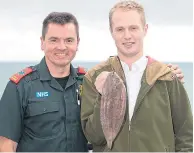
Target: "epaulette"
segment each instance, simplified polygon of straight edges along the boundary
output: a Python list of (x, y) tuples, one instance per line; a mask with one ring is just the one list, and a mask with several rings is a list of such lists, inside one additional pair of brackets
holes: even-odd
[(27, 75), (33, 72), (33, 69), (30, 67), (28, 67), (19, 72), (11, 76), (10, 80), (17, 84), (18, 84), (21, 79)]
[(86, 70), (82, 67), (78, 66), (77, 70), (77, 74), (80, 75), (85, 75), (86, 74)]

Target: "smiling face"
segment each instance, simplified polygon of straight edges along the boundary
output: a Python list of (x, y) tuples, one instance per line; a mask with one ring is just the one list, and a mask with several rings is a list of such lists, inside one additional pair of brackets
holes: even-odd
[(72, 61), (76, 54), (78, 47), (79, 42), (75, 25), (73, 23), (69, 23), (61, 25), (59, 24), (49, 23), (47, 33), (46, 31), (45, 38), (41, 37), (41, 49), (44, 51), (45, 55), (46, 62), (48, 67), (52, 65), (52, 66), (57, 67), (64, 67), (71, 64), (69, 63)]
[(141, 14), (136, 10), (126, 10), (119, 8), (113, 12), (111, 22), (111, 30), (112, 36), (114, 40), (118, 51), (118, 55), (121, 57), (131, 57), (138, 56), (142, 54), (143, 54), (143, 42), (145, 35), (146, 35), (148, 26), (143, 23)]

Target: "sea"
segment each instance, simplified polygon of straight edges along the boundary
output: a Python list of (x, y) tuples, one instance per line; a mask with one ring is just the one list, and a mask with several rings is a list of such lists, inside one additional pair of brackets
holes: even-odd
[[(2, 95), (7, 83), (9, 80), (10, 76), (20, 71), (26, 67), (37, 64), (39, 62), (35, 62), (34, 61), (30, 62), (0, 62), (0, 99)], [(185, 80), (184, 86), (188, 94), (189, 99), (190, 99), (191, 106), (193, 109), (193, 63), (191, 62), (166, 62), (164, 63), (169, 63), (176, 64), (181, 68), (184, 74)], [(101, 61), (94, 61), (96, 62), (90, 61), (75, 61), (72, 63), (74, 67), (81, 66), (85, 68), (86, 70), (91, 68), (100, 62)]]

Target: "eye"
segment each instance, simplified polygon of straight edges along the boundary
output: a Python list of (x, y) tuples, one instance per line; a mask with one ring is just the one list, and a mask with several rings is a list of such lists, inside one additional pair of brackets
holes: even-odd
[(56, 42), (58, 40), (54, 39), (49, 40), (52, 42)]
[(119, 27), (120, 28), (116, 28), (117, 33), (118, 32), (122, 32), (123, 30), (123, 28)]
[(131, 30), (137, 30), (138, 28), (134, 26), (135, 27), (131, 27)]
[(70, 42), (74, 42), (70, 39), (66, 41)]
[(68, 43), (72, 43), (74, 40), (70, 38), (65, 41)]

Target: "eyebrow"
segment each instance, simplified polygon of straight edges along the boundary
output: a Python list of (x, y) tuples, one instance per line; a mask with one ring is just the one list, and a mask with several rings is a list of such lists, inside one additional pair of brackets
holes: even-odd
[[(64, 39), (67, 39), (65, 40), (70, 39), (74, 40), (76, 38), (72, 37), (68, 37)], [(54, 39), (60, 39), (57, 37), (50, 37), (49, 40)]]
[(116, 26), (116, 28), (122, 27), (124, 26), (118, 25), (120, 26)]
[(72, 37), (69, 37), (65, 39), (70, 39), (74, 40), (76, 38)]
[(50, 37), (49, 40), (54, 39), (58, 39), (58, 37)]

